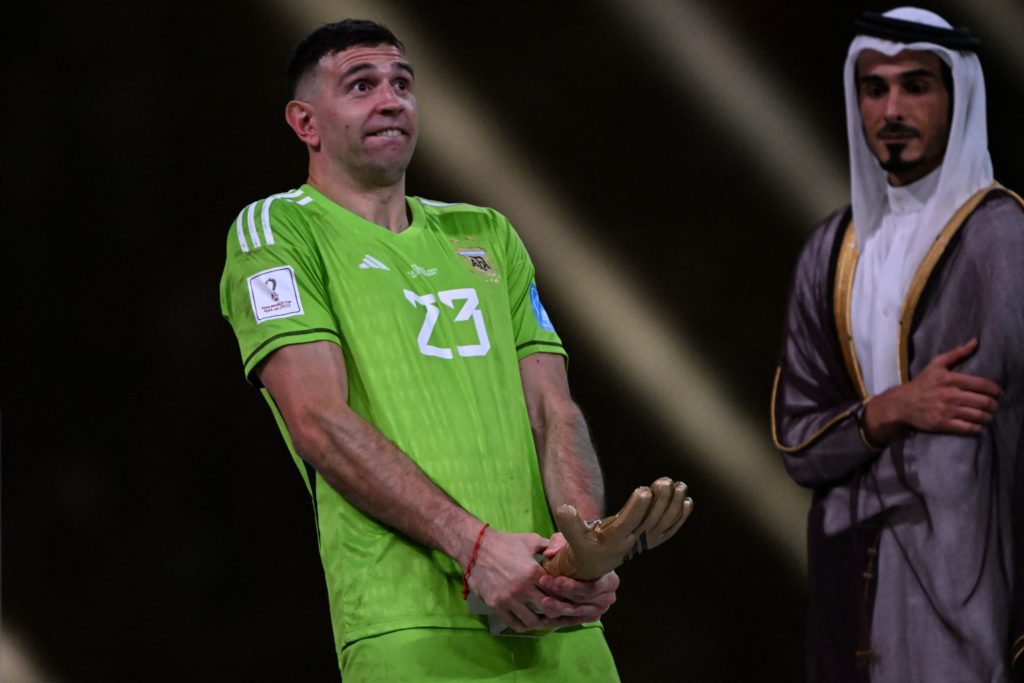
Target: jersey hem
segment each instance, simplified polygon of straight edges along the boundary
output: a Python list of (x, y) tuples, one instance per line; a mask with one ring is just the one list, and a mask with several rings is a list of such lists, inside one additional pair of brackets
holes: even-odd
[[(489, 631), (487, 624), (483, 617), (476, 617), (469, 616), (457, 618), (442, 618), (426, 620), (419, 618), (406, 618), (380, 623), (357, 630), (351, 631), (344, 641), (339, 643), (339, 650), (365, 638), (375, 637), (402, 630), (434, 628), (458, 630)], [(597, 628), (603, 630), (603, 625), (599, 620), (558, 630), (563, 631), (570, 631), (589, 628)]]
[(526, 357), (535, 353), (551, 353), (561, 355), (566, 357), (569, 356), (561, 343), (539, 340), (532, 340), (516, 346), (517, 359), (521, 360)]

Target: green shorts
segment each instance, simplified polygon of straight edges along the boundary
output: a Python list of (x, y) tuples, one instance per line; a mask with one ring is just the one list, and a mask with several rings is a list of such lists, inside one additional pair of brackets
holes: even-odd
[(555, 632), (539, 638), (507, 636), (491, 636), (487, 631), (425, 628), (401, 630), (356, 641), (343, 648), (340, 661), (343, 683), (378, 683), (450, 681), (558, 682), (577, 681), (619, 683), (619, 678), (601, 628), (573, 628)]

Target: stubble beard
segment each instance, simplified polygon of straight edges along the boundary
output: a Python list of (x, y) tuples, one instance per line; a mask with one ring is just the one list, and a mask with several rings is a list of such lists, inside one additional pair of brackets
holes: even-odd
[(405, 176), (406, 170), (412, 158), (407, 159), (395, 160), (388, 162), (382, 162), (368, 165), (363, 171), (364, 181), (373, 186), (382, 187), (387, 187), (395, 185), (402, 181)]
[(404, 179), (407, 168), (411, 162), (413, 149), (411, 149), (405, 154), (395, 157), (368, 155), (364, 157), (356, 174), (361, 183), (369, 187), (388, 187), (396, 185)]

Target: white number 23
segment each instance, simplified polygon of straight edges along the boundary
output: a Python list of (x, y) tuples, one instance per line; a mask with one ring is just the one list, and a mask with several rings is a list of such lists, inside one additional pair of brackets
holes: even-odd
[(478, 308), (479, 300), (476, 290), (471, 288), (438, 291), (436, 298), (434, 294), (418, 295), (409, 290), (403, 290), (405, 297), (413, 307), (422, 306), (426, 309), (426, 316), (417, 338), (419, 349), (424, 355), (447, 359), (452, 359), (454, 355), (452, 349), (431, 345), (430, 338), (440, 316), (440, 310), (436, 304), (437, 300), (449, 308), (455, 309), (455, 301), (465, 301), (453, 319), (454, 323), (473, 321), (479, 343), (466, 345), (457, 345), (455, 349), (460, 357), (486, 356), (491, 347), (481, 312)]

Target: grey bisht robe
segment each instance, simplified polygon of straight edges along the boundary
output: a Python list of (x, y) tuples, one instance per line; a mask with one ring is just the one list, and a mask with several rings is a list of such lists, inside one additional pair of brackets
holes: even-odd
[(849, 327), (849, 308), (857, 250), (847, 211), (835, 213), (818, 228), (805, 246), (796, 268), (772, 406), (772, 432), (792, 479), (814, 491), (808, 531), (810, 590), (807, 673), (809, 681), (948, 682), (1024, 680), (1024, 653), (1015, 661), (1011, 680), (1011, 660), (1024, 646), (1024, 530), (1024, 479), (1019, 454), (1024, 447), (1024, 211), (1016, 196), (998, 187), (975, 195), (942, 232), (911, 285), (901, 325), (900, 353), (902, 382), (914, 377), (937, 355), (978, 337), (978, 350), (954, 369), (994, 380), (1006, 390), (994, 419), (977, 437), (912, 431), (877, 452), (862, 437), (860, 426), (865, 397)]

